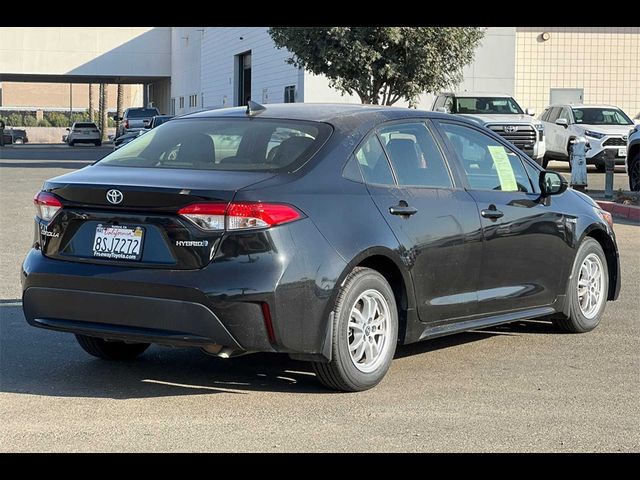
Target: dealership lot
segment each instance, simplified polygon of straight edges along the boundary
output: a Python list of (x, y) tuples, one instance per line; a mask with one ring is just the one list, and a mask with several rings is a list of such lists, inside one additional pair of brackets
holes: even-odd
[[(109, 152), (109, 148), (66, 148), (0, 149), (0, 269), (0, 450), (130, 451), (389, 451), (637, 451), (640, 446), (639, 368), (640, 327), (637, 320), (640, 288), (640, 226), (620, 221), (615, 225), (621, 253), (623, 284), (619, 301), (609, 304), (600, 327), (589, 335), (562, 335), (546, 322), (528, 322), (445, 338), (400, 348), (388, 376), (376, 389), (358, 394), (336, 394), (319, 387), (306, 365), (281, 356), (257, 355), (224, 360), (207, 356), (197, 351), (152, 347), (138, 362), (126, 364), (105, 363), (87, 356), (71, 336), (32, 328), (25, 323), (20, 306), (19, 266), (33, 235), (31, 198), (45, 179), (82, 166)], [(604, 176), (589, 168), (590, 189), (603, 190)], [(618, 167), (614, 188), (628, 188), (626, 174)], [(569, 175), (566, 163), (553, 162), (550, 167)]]

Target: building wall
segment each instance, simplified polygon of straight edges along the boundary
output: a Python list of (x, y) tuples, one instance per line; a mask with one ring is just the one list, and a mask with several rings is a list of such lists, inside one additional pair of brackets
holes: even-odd
[(171, 27), (2, 27), (0, 31), (0, 73), (8, 74), (87, 75), (102, 75), (156, 77), (169, 77), (171, 73)]
[[(202, 40), (205, 31), (204, 27), (173, 27), (171, 38), (172, 47), (171, 64), (171, 95), (172, 103), (175, 99), (175, 109), (174, 114), (178, 115), (202, 109), (201, 68), (201, 58)], [(189, 99), (190, 95), (197, 95), (197, 106), (189, 106)], [(180, 108), (180, 97), (184, 97), (184, 108)], [(169, 114), (171, 109), (169, 106)]]
[[(589, 104), (603, 103), (615, 105), (623, 109), (629, 116), (635, 116), (640, 110), (640, 27), (517, 27), (516, 74), (516, 95), (523, 106), (535, 107), (539, 112), (550, 104), (550, 88), (584, 88), (583, 102)], [(549, 32), (550, 38), (545, 42), (541, 37), (542, 32)]]
[[(12, 108), (23, 107), (35, 107), (39, 109), (58, 108), (69, 108), (70, 100), (70, 89), (72, 92), (72, 106), (76, 109), (89, 109), (89, 84), (75, 84), (71, 85), (67, 83), (42, 83), (2, 82), (2, 99), (0, 106)], [(132, 106), (142, 106), (143, 98), (141, 85), (123, 85), (124, 93), (124, 108)], [(117, 104), (117, 85), (108, 85), (108, 104), (110, 109), (115, 109)], [(92, 84), (94, 108), (98, 109), (98, 84)]]
[(277, 50), (267, 32), (267, 27), (207, 27), (203, 33), (201, 55), (201, 84), (203, 95), (203, 103), (206, 108), (230, 107), (236, 105), (236, 55), (251, 51), (252, 55), (252, 72), (251, 99), (260, 103), (275, 103), (284, 102), (284, 86), (295, 85), (298, 93), (297, 101), (304, 101), (302, 86), (304, 81), (303, 72), (285, 62), (290, 54), (285, 50)]

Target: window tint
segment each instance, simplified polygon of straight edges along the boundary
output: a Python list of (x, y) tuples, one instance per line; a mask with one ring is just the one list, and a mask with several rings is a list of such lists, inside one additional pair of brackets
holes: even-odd
[(342, 176), (345, 178), (362, 183), (363, 179), (362, 178), (362, 174), (358, 165), (355, 155), (352, 155), (347, 163), (343, 169)]
[(561, 109), (560, 107), (554, 107), (550, 109), (550, 110), (547, 121), (551, 123), (554, 123), (560, 113)]
[(220, 119), (184, 119), (170, 121), (152, 130), (110, 154), (98, 163), (102, 165), (163, 168), (179, 168), (213, 170), (234, 170), (277, 171), (295, 164), (300, 165), (314, 154), (331, 133), (331, 128), (323, 123), (282, 120), (274, 120), (253, 118), (236, 120)]
[(391, 125), (380, 129), (380, 136), (388, 154), (397, 178), (398, 184), (405, 185), (448, 188), (453, 186), (443, 157), (431, 133), (423, 122), (416, 122)]
[(383, 149), (376, 135), (370, 135), (355, 153), (355, 157), (361, 169), (363, 177), (367, 183), (389, 185), (394, 185), (394, 179), (390, 167)]
[(97, 129), (97, 127), (95, 123), (75, 123), (73, 127), (75, 129), (79, 128), (86, 129)]
[(451, 143), (464, 169), (471, 188), (481, 190), (492, 190), (532, 192), (532, 186), (519, 156), (488, 135), (475, 129), (465, 126), (447, 123), (440, 123)]
[(127, 118), (142, 118), (151, 117), (159, 115), (159, 111), (155, 108), (142, 108), (138, 109), (132, 109), (127, 112), (126, 115)]

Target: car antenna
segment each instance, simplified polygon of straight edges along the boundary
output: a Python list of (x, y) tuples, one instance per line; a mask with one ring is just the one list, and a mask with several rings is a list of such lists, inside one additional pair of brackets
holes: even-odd
[(247, 104), (246, 114), (250, 116), (261, 113), (262, 111), (267, 110), (265, 106), (253, 101), (249, 100)]

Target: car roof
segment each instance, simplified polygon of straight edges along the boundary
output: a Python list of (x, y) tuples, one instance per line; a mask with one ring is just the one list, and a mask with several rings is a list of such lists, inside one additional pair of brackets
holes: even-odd
[[(254, 113), (254, 118), (261, 118), (280, 119), (322, 122), (353, 129), (355, 120), (359, 124), (366, 124), (373, 126), (386, 121), (416, 118), (446, 118), (461, 121), (461, 117), (443, 113), (415, 109), (411, 108), (375, 105), (323, 103), (282, 103), (280, 104), (265, 104), (265, 110)], [(247, 116), (245, 107), (232, 107), (234, 108), (212, 109), (204, 110), (176, 117), (176, 120), (199, 118), (243, 118)]]
[(509, 98), (513, 98), (513, 96), (505, 93), (493, 92), (471, 91), (464, 91), (462, 92), (444, 92), (440, 95), (451, 95), (462, 98), (469, 97), (488, 97)]
[(545, 108), (559, 107), (582, 108), (612, 108), (620, 110), (622, 110), (618, 107), (613, 105), (599, 104), (571, 104), (566, 103), (562, 104), (552, 104)]

